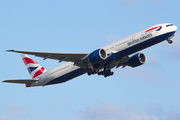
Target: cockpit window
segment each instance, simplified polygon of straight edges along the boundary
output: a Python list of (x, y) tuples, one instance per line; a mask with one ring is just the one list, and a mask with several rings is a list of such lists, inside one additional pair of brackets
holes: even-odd
[(173, 26), (173, 24), (169, 24), (167, 25), (166, 26), (166, 27)]

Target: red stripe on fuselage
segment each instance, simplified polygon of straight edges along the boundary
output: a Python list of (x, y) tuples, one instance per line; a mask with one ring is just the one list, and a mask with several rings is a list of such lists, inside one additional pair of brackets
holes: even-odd
[(35, 73), (32, 79), (33, 79), (38, 76), (42, 74), (44, 71), (46, 69), (42, 67), (42, 68)]
[(24, 59), (23, 57), (23, 60), (25, 64), (26, 65), (30, 63), (37, 64), (39, 64), (37, 62), (30, 58), (25, 57)]
[(158, 26), (153, 28), (152, 28), (146, 31), (147, 32), (151, 31), (160, 27), (162, 26)]

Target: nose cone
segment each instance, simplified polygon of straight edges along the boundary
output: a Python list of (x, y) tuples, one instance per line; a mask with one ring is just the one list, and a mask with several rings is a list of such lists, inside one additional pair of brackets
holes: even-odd
[(172, 26), (172, 29), (175, 33), (177, 30), (177, 26)]

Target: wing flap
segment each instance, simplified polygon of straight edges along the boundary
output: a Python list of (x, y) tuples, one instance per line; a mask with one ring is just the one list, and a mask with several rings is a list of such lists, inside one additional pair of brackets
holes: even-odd
[(2, 82), (14, 83), (18, 83), (23, 84), (32, 83), (37, 81), (39, 80), (33, 79), (16, 79), (12, 80), (5, 80)]

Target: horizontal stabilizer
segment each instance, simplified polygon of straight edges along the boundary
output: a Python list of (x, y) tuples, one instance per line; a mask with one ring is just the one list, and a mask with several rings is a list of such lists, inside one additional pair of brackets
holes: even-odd
[(39, 80), (33, 79), (16, 79), (14, 80), (4, 80), (3, 82), (16, 83), (24, 84), (31, 83), (38, 81)]

